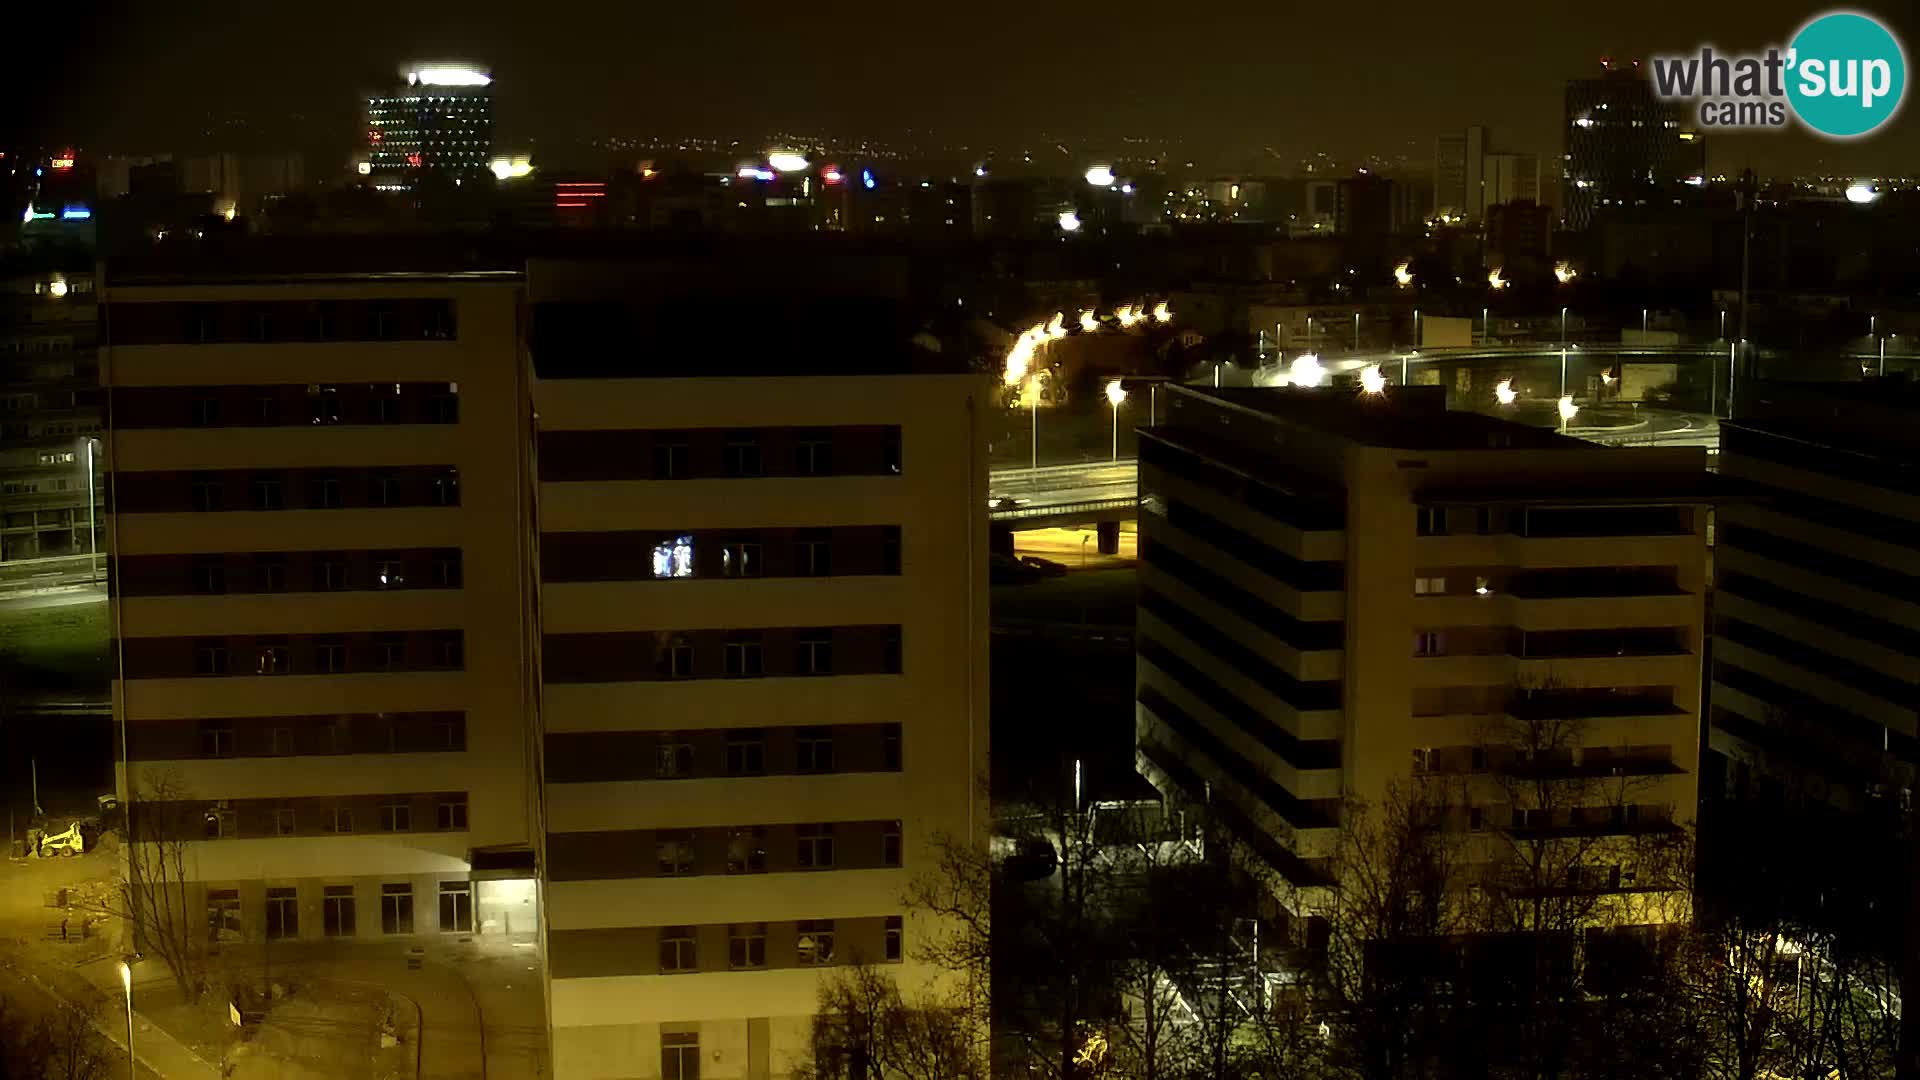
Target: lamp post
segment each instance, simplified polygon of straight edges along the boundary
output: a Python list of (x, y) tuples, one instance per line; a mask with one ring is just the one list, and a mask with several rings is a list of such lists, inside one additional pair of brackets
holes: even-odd
[(1031, 377), (1028, 388), (1030, 399), (1031, 425), (1031, 469), (1037, 470), (1037, 461), (1038, 445), (1037, 426), (1038, 406), (1040, 394), (1040, 376), (1036, 373)]
[(1306, 331), (1308, 342), (1307, 352), (1313, 352), (1313, 320), (1311, 315), (1306, 316)]
[(98, 565), (96, 515), (94, 454), (95, 439), (89, 435), (86, 440), (85, 454), (88, 509), (90, 566), (90, 584), (98, 584)]
[(1561, 314), (1561, 343), (1563, 352), (1567, 347), (1567, 326), (1568, 306), (1563, 306)]
[(1127, 394), (1118, 378), (1109, 383), (1106, 389), (1106, 395), (1113, 409), (1113, 427), (1112, 460), (1118, 462), (1118, 411)]
[(1359, 353), (1360, 349), (1361, 316), (1361, 312), (1357, 311), (1354, 314), (1354, 351)]
[(1489, 347), (1491, 343), (1489, 313), (1489, 308), (1483, 305), (1483, 347)]
[(1647, 334), (1649, 327), (1649, 308), (1643, 307), (1643, 335)]
[(123, 959), (118, 966), (125, 996), (127, 1019), (128, 1080), (137, 1080), (133, 1043), (134, 1035), (134, 1017), (131, 994), (131, 972), (129, 963)]

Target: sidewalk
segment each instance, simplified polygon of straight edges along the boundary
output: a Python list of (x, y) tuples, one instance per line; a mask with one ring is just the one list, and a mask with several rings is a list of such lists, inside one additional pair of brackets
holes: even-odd
[[(70, 968), (71, 980), (23, 969), (6, 969), (5, 977), (19, 985), (30, 985), (47, 998), (64, 1002), (98, 1003), (100, 1007), (92, 1024), (115, 1049), (118, 1055), (125, 1056), (127, 1044), (123, 990), (113, 961), (95, 960)], [(219, 1080), (219, 1070), (162, 1030), (135, 1012), (134, 1059), (141, 1068), (140, 1080)], [(142, 977), (150, 977), (151, 961), (136, 965), (135, 984), (136, 1001)], [(112, 985), (102, 986), (96, 975), (103, 970)]]

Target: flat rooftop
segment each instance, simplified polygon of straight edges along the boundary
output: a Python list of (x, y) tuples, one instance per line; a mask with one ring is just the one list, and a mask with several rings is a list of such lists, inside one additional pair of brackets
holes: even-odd
[(1367, 446), (1426, 451), (1509, 449), (1605, 449), (1594, 444), (1521, 423), (1475, 413), (1447, 410), (1445, 387), (1431, 386), (1392, 387), (1377, 396), (1341, 386), (1307, 389), (1295, 387), (1255, 388), (1250, 387), (1188, 388), (1194, 395), (1210, 398), (1289, 424), (1322, 432)]

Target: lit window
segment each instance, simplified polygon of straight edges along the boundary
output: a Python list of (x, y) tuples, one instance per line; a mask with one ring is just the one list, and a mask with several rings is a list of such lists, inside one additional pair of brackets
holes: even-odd
[(692, 577), (694, 570), (694, 555), (693, 536), (682, 535), (657, 542), (652, 549), (652, 572), (655, 579)]

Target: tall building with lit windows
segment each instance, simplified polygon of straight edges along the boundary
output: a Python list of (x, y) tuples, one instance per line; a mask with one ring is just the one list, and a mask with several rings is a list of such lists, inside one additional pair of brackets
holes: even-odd
[(1656, 96), (1652, 84), (1636, 63), (1608, 66), (1600, 77), (1569, 80), (1565, 88), (1563, 122), (1562, 207), (1566, 228), (1576, 231), (1587, 229), (1597, 211), (1607, 207), (1644, 206), (1657, 197), (1671, 192), (1704, 170), (1704, 150), (1698, 132), (1687, 127), (1677, 106)]
[(407, 190), (431, 175), (460, 180), (488, 176), (493, 144), (492, 76), (474, 67), (460, 65), (427, 65), (408, 72), (404, 84), (384, 94), (369, 96), (366, 105), (366, 173), (377, 187)]
[(434, 942), (471, 936), (534, 942), (539, 929), (530, 738), (535, 697), (526, 456), (531, 422), (518, 325), (522, 279), (516, 270), (325, 274), (308, 261), (253, 266), (240, 259), (210, 268), (111, 263), (101, 290), (100, 377), (111, 420), (102, 438), (110, 471), (111, 617), (120, 794), (138, 828), (185, 829), (187, 903), (205, 905), (212, 945), (276, 940)]
[(818, 982), (836, 964), (880, 964), (910, 993), (941, 976), (914, 956), (937, 926), (902, 903), (911, 876), (934, 860), (936, 838), (984, 844), (987, 724), (986, 469), (981, 430), (992, 388), (922, 340), (901, 317), (905, 268), (888, 259), (810, 260), (775, 290), (753, 284), (776, 256), (757, 250), (749, 270), (730, 260), (529, 264), (531, 348), (538, 416), (546, 955), (554, 1076), (767, 1080), (807, 1061)]
[[(1312, 917), (1347, 798), (1381, 806), (1396, 787), (1432, 782), (1447, 796), (1443, 827), (1456, 831), (1473, 872), (1495, 873), (1516, 843), (1565, 837), (1581, 843), (1581, 862), (1552, 886), (1590, 889), (1606, 903), (1626, 904), (1627, 921), (1657, 921), (1642, 903), (1625, 837), (1670, 830), (1693, 815), (1698, 748), (1704, 587), (1704, 452), (1696, 448), (1619, 451), (1479, 414), (1446, 411), (1442, 388), (1394, 387), (1378, 398), (1343, 389), (1172, 389), (1162, 395), (1162, 423), (1140, 432), (1140, 595), (1136, 639), (1138, 768), (1176, 805), (1196, 806), (1290, 886), (1280, 899), (1292, 915)], [(1542, 805), (1515, 778), (1593, 779), (1592, 804)], [(1551, 743), (1521, 747), (1513, 734), (1552, 730)]]

